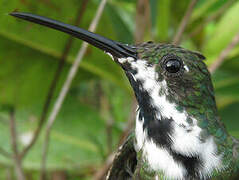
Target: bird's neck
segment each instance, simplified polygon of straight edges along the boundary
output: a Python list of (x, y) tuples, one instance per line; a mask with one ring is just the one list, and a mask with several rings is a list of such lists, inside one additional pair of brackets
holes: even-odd
[(168, 101), (165, 95), (160, 96), (156, 87), (151, 92), (145, 91), (137, 95), (136, 94), (139, 105), (138, 114), (136, 120), (136, 151), (142, 151), (145, 162), (149, 165), (150, 168), (156, 172), (164, 172), (164, 176), (172, 179), (199, 178), (210, 176), (215, 170), (219, 171), (222, 167), (221, 162), (222, 155), (217, 154), (217, 147), (213, 137), (208, 132), (208, 131), (198, 126), (198, 119), (191, 115), (184, 109), (178, 110), (176, 104)]

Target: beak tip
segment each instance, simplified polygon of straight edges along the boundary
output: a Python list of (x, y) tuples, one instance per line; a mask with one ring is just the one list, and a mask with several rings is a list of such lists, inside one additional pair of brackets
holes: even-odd
[(19, 13), (14, 11), (8, 14), (11, 16), (18, 17), (19, 15)]
[(9, 15), (15, 17), (25, 19), (25, 15), (26, 17), (27, 13), (20, 12), (14, 11), (10, 13), (9, 14)]

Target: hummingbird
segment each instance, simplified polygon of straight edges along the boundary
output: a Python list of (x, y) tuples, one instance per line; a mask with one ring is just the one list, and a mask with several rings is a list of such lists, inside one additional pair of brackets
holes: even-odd
[(146, 42), (135, 45), (124, 44), (104, 37), (75, 26), (70, 25), (45, 17), (28, 13), (13, 12), (9, 15), (19, 18), (67, 33), (88, 43), (102, 50), (111, 57), (113, 61), (119, 65), (123, 70), (128, 79), (136, 97), (138, 105), (134, 131), (132, 133), (118, 150), (111, 167), (107, 175), (106, 179), (111, 180), (143, 179), (144, 180), (197, 180), (220, 179), (227, 179), (239, 170), (239, 144), (238, 140), (229, 134), (219, 117), (215, 99), (213, 87), (210, 74), (204, 62), (205, 57), (199, 52), (191, 51), (175, 45), (150, 42)]

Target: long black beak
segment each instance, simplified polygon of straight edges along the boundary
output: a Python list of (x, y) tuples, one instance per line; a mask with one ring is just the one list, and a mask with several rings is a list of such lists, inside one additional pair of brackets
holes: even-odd
[(137, 58), (137, 54), (134, 48), (128, 45), (124, 44), (111, 40), (99, 35), (80, 28), (75, 26), (66, 24), (49, 18), (28, 13), (14, 12), (13, 12), (9, 14), (11, 15), (18, 18), (19, 18), (36, 23), (42, 25), (55, 29), (62, 31), (87, 42), (92, 45), (118, 58), (129, 57)]

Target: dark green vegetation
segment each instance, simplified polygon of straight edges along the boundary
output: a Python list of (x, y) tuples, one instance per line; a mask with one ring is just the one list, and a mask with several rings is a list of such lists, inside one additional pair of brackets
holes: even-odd
[[(52, 130), (47, 165), (50, 174), (54, 174), (59, 170), (68, 174), (69, 179), (79, 178), (88, 179), (104, 164), (110, 151), (116, 148), (120, 137), (126, 125), (130, 115), (133, 94), (128, 82), (120, 69), (108, 56), (91, 46), (84, 57), (78, 72)], [(39, 14), (73, 24), (83, 1), (43, 0), (39, 1), (27, 0), (0, 0), (0, 11), (0, 147), (11, 153), (9, 126), (9, 110), (15, 108), (20, 151), (23, 147), (25, 141), (37, 126), (48, 91), (64, 47), (68, 39), (68, 35), (43, 27), (14, 19), (6, 14), (16, 9), (23, 11)], [(206, 64), (211, 65), (228, 45), (239, 31), (239, 2), (226, 0), (219, 1), (215, 0), (199, 0), (193, 12), (183, 36), (181, 46), (191, 50), (199, 51), (207, 57)], [(212, 77), (214, 84), (219, 112), (230, 133), (239, 137), (238, 111), (239, 107), (239, 46), (235, 46), (229, 54), (220, 68), (216, 70)], [(179, 1), (173, 0), (151, 0), (149, 4), (151, 8), (148, 19), (149, 25), (145, 24), (146, 30), (143, 41), (152, 40), (159, 42), (171, 42), (188, 5), (188, 0)], [(110, 0), (106, 6), (96, 32), (102, 35), (122, 42), (131, 44), (138, 31), (135, 25), (136, 7), (137, 1), (119, 0)], [(23, 162), (23, 166), (27, 174), (37, 180), (41, 163), (43, 136), (40, 136), (36, 143), (26, 156)], [(65, 65), (52, 100), (52, 105), (57, 96), (72, 63), (83, 41), (74, 40), (71, 50), (67, 56)], [(89, 0), (80, 22), (80, 27), (87, 29), (94, 15), (100, 0)], [(8, 172), (13, 173), (12, 166), (12, 161), (0, 154), (0, 179), (6, 179)], [(112, 133), (106, 130), (108, 120), (113, 120)], [(195, 36), (191, 34), (199, 28)], [(218, 131), (218, 136), (223, 137)]]

